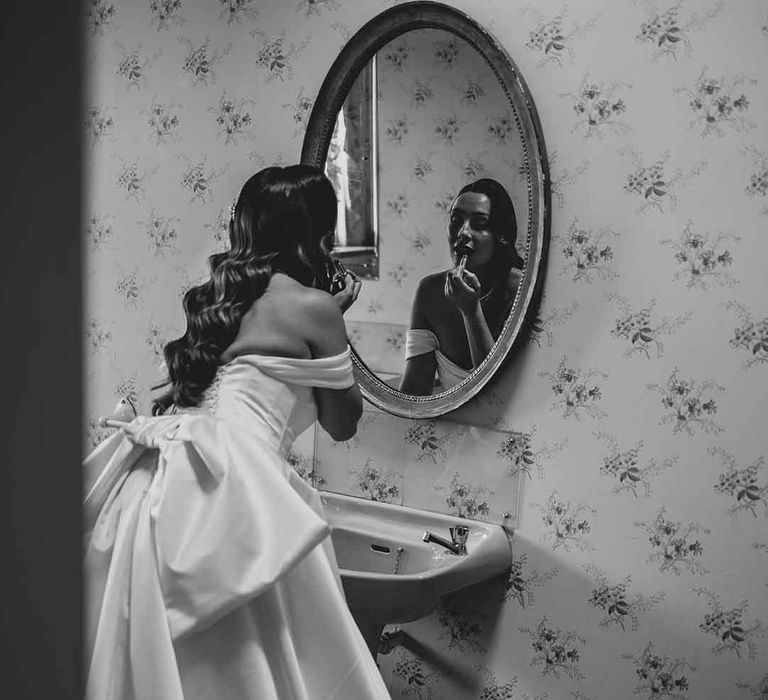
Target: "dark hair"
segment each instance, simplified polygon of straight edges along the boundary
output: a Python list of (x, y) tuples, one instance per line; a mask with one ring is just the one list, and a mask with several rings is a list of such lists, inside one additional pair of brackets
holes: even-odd
[(513, 203), (506, 189), (496, 180), (489, 178), (482, 178), (462, 187), (458, 194), (470, 192), (486, 195), (490, 201), (490, 220), (489, 225), (495, 241), (501, 252), (500, 266), (506, 271), (513, 267), (522, 268), (524, 263), (515, 246), (517, 234), (517, 224), (516, 215)]
[(163, 350), (169, 378), (152, 389), (171, 385), (167, 391), (153, 402), (152, 414), (162, 414), (169, 406), (196, 407), (215, 376), (221, 353), (235, 340), (243, 315), (264, 292), (273, 273), (281, 271), (307, 286), (326, 286), (331, 238), (336, 226), (337, 200), (333, 186), (321, 170), (314, 166), (301, 164), (284, 167), (267, 167), (249, 178), (239, 194), (229, 226), (230, 249), (209, 256), (210, 279), (184, 293), (183, 306), (188, 326), (183, 336), (166, 344)]
[[(524, 261), (515, 247), (517, 232), (517, 221), (513, 203), (507, 191), (498, 181), (488, 178), (482, 178), (462, 187), (457, 196), (469, 192), (485, 195), (490, 199), (489, 227), (494, 237), (497, 252), (494, 256), (495, 278), (499, 281), (509, 279), (512, 268), (523, 269)], [(484, 307), (484, 312), (489, 328), (494, 339), (499, 336), (514, 301), (517, 285), (501, 284), (497, 283)]]

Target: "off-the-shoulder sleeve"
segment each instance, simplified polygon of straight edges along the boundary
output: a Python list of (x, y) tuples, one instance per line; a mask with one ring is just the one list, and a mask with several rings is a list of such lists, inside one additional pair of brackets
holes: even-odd
[(262, 371), (266, 374), (282, 381), (289, 383), (320, 388), (343, 389), (351, 387), (355, 384), (349, 346), (345, 351), (333, 356), (318, 358), (304, 359), (251, 355), (247, 356), (247, 360), (252, 362)]
[(412, 357), (432, 352), (440, 347), (438, 339), (432, 331), (425, 329), (410, 329), (406, 332), (405, 353), (406, 360)]

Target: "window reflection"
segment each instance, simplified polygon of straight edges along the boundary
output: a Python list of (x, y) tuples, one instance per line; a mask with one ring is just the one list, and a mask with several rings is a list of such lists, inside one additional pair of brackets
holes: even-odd
[(337, 117), (326, 160), (325, 171), (335, 188), (339, 204), (336, 238), (333, 253), (350, 269), (363, 278), (378, 279), (377, 147), (376, 138), (376, 66), (375, 57), (362, 71), (351, 88)]
[(350, 156), (346, 149), (347, 137), (347, 129), (344, 109), (342, 109), (338, 116), (329, 148), (326, 164), (326, 173), (333, 184), (336, 192), (338, 202), (337, 225), (335, 246), (344, 247), (352, 245), (351, 240), (355, 238), (353, 229), (348, 224), (348, 218), (352, 213), (349, 182), (349, 166)]

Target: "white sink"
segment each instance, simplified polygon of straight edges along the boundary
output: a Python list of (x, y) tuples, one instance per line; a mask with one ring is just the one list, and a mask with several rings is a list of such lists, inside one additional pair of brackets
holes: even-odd
[[(512, 558), (509, 536), (500, 525), (445, 515), (323, 491), (321, 495), (324, 504), (348, 605), (360, 626), (378, 629), (383, 625), (413, 621), (430, 613), (443, 595), (480, 582), (506, 571), (511, 566)], [(441, 545), (422, 541), (426, 530), (450, 541), (449, 528), (455, 525), (469, 527), (465, 554), (454, 554)]]

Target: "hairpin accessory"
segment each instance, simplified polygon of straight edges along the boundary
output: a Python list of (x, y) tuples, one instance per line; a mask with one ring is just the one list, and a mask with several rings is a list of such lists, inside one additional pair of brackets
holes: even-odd
[(229, 212), (229, 217), (230, 223), (234, 221), (236, 206), (236, 202), (234, 202), (230, 205)]

